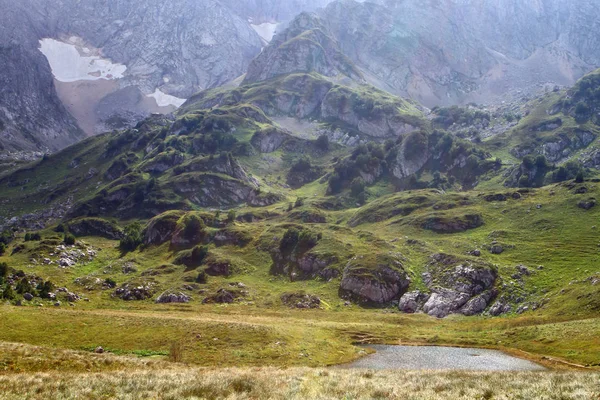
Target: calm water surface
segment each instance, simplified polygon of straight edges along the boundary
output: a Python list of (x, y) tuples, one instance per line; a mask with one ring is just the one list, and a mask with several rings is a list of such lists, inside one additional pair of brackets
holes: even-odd
[(394, 369), (456, 370), (499, 371), (537, 371), (546, 370), (542, 366), (530, 361), (511, 356), (502, 352), (493, 350), (466, 348), (415, 346), (373, 345), (368, 347), (377, 351), (352, 363), (342, 366), (342, 368)]

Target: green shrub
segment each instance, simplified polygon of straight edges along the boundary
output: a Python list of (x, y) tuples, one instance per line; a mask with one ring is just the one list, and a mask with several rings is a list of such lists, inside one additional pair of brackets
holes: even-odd
[(24, 239), (26, 241), (39, 241), (41, 240), (41, 236), (39, 233), (35, 232), (36, 233), (26, 233)]
[(124, 237), (120, 241), (119, 247), (124, 251), (133, 251), (137, 249), (142, 243), (142, 228), (139, 222), (135, 222), (130, 224), (125, 228), (124, 233)]
[(67, 245), (74, 245), (76, 241), (76, 240), (75, 236), (69, 233), (65, 233), (63, 240), (64, 244)]
[(207, 275), (205, 271), (201, 271), (198, 275), (195, 280), (196, 283), (201, 284), (206, 284), (207, 282)]
[(291, 168), (291, 172), (298, 173), (309, 171), (312, 167), (311, 160), (305, 157), (304, 157), (297, 160), (292, 164)]
[(577, 183), (583, 183), (584, 181), (584, 175), (583, 171), (579, 171), (576, 176), (575, 181)]
[(304, 198), (300, 197), (298, 197), (295, 202), (295, 206), (296, 208), (301, 207), (304, 205)]
[(358, 177), (353, 180), (351, 186), (351, 191), (352, 195), (356, 197), (363, 193), (366, 185), (364, 180), (362, 178)]
[(191, 240), (200, 235), (204, 232), (206, 226), (203, 220), (195, 214), (190, 214), (192, 215), (187, 215), (184, 219), (184, 235), (186, 239)]
[(1, 297), (2, 299), (7, 300), (14, 300), (16, 297), (16, 295), (10, 284), (5, 284), (3, 288), (2, 287)]
[(41, 298), (49, 298), (49, 294), (54, 290), (54, 284), (50, 281), (46, 281), (44, 282), (40, 282), (37, 287), (37, 289), (38, 293)]
[(328, 136), (323, 134), (324, 135), (319, 136), (315, 142), (315, 143), (317, 147), (318, 148), (324, 151), (328, 151), (329, 149), (329, 140)]
[(208, 247), (206, 246), (195, 246), (192, 251), (191, 256), (192, 254), (192, 262), (196, 265), (201, 265), (208, 254)]
[(104, 282), (105, 285), (110, 288), (115, 288), (117, 286), (117, 282), (114, 279), (110, 278), (106, 278)]
[(288, 252), (294, 249), (297, 244), (298, 244), (300, 232), (295, 228), (289, 228), (284, 234), (284, 235), (280, 241), (280, 245), (279, 247), (282, 252)]
[(31, 284), (27, 278), (28, 277), (23, 277), (17, 284), (15, 288), (15, 289), (17, 293), (23, 295), (21, 294), (29, 293), (35, 295), (34, 287)]
[(237, 216), (237, 214), (235, 210), (229, 210), (227, 217), (227, 222), (229, 223), (233, 223), (235, 220)]
[(4, 284), (5, 281), (8, 275), (9, 268), (7, 264), (5, 263), (0, 263), (0, 285)]
[(4, 255), (6, 251), (6, 245), (2, 242), (0, 242), (0, 256)]

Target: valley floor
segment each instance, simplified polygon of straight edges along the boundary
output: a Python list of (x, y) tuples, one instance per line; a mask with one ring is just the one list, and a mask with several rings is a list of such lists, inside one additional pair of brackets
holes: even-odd
[[(161, 309), (148, 305), (135, 310), (101, 309), (61, 309), (0, 306), (0, 399), (84, 398), (165, 399), (198, 398), (343, 399), (595, 399), (600, 397), (600, 372), (594, 364), (600, 351), (598, 336), (600, 319), (568, 321), (549, 320), (542, 317), (479, 318), (453, 317), (439, 320), (423, 315), (407, 315), (381, 310), (322, 311), (301, 311), (253, 310), (249, 308), (216, 306), (200, 310), (192, 306)], [(545, 372), (462, 372), (340, 369), (333, 366), (365, 355), (366, 351), (356, 343), (427, 344), (497, 348), (542, 364), (550, 369)], [(94, 354), (96, 346), (104, 346), (105, 354)]]
[[(107, 354), (92, 354), (6, 343), (0, 343), (1, 354), (0, 367), (6, 367), (9, 358), (25, 367), (38, 366), (39, 373), (0, 372), (0, 399), (81, 399), (104, 399), (109, 398), (132, 399), (344, 399), (417, 399), (422, 400), (445, 399), (596, 399), (600, 394), (600, 373), (567, 371), (502, 373), (494, 372), (457, 372), (372, 370), (298, 367), (290, 368), (262, 367), (234, 368), (201, 368), (150, 359), (143, 360)], [(74, 367), (80, 368), (82, 372), (69, 372)]]

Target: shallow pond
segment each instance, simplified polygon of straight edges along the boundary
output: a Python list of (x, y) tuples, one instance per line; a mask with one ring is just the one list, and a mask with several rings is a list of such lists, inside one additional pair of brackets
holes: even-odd
[(394, 369), (400, 369), (455, 370), (509, 371), (535, 371), (546, 370), (541, 365), (494, 350), (466, 348), (420, 346), (368, 345), (377, 352), (364, 357), (352, 363), (346, 364), (342, 368)]

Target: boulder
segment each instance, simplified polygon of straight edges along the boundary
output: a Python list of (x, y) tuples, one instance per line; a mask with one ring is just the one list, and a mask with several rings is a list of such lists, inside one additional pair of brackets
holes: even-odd
[(130, 284), (125, 284), (114, 292), (114, 296), (126, 301), (138, 301), (147, 299), (152, 297), (155, 291), (153, 283), (142, 283), (138, 285)]
[(596, 200), (594, 199), (591, 199), (587, 200), (583, 200), (579, 202), (578, 203), (578, 207), (583, 209), (585, 210), (589, 210), (594, 207), (596, 206)]
[(25, 293), (23, 296), (26, 301), (32, 301), (34, 297), (33, 295), (29, 293)]
[(504, 249), (502, 245), (498, 244), (494, 244), (490, 246), (489, 250), (491, 254), (493, 254), (498, 255), (503, 253), (504, 251)]
[(231, 263), (227, 260), (209, 260), (207, 263), (207, 267), (205, 271), (208, 275), (213, 276), (221, 276), (226, 277), (231, 276), (233, 272)]
[(192, 299), (187, 295), (181, 292), (165, 292), (158, 297), (154, 302), (162, 304), (171, 303), (187, 303)]
[(500, 316), (498, 315), (509, 313), (512, 309), (511, 305), (505, 302), (501, 299), (500, 299), (494, 303), (490, 308), (489, 310), (489, 314), (493, 316)]
[(388, 304), (393, 300), (398, 299), (405, 293), (409, 286), (410, 280), (400, 261), (394, 257), (385, 255), (376, 255), (372, 256), (356, 257), (349, 261), (343, 272), (342, 279), (339, 291), (342, 298), (347, 298), (353, 300), (362, 305), (382, 306)]
[(408, 313), (415, 313), (421, 310), (426, 302), (428, 301), (430, 296), (417, 290), (417, 291), (410, 292), (406, 293), (400, 298), (398, 307), (401, 312)]
[(503, 202), (507, 201), (507, 196), (499, 193), (497, 194), (486, 195), (484, 198), (485, 201), (490, 202)]

